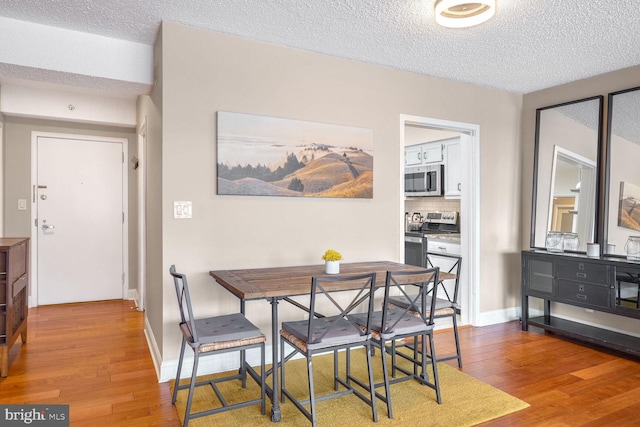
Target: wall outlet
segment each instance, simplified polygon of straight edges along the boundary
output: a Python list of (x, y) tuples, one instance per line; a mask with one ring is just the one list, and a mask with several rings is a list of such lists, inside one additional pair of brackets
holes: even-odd
[(18, 199), (18, 210), (23, 211), (27, 210), (27, 200), (25, 199)]
[(192, 218), (192, 201), (174, 201), (174, 219), (188, 219)]

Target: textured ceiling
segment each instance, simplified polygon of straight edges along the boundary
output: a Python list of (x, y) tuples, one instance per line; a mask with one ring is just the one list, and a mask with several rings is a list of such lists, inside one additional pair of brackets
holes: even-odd
[[(428, 75), (467, 82), (517, 93), (526, 93), (599, 74), (640, 64), (640, 5), (634, 0), (497, 0), (497, 15), (485, 24), (466, 29), (446, 29), (435, 24), (433, 14), (434, 0), (56, 0), (0, 0), (0, 16), (153, 45), (162, 19), (205, 29)], [(33, 45), (33, 55), (38, 55), (38, 45)]]

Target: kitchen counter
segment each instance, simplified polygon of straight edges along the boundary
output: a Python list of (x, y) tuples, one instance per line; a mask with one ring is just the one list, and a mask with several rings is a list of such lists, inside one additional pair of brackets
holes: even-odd
[(430, 241), (440, 241), (455, 244), (460, 244), (461, 240), (460, 233), (426, 233), (419, 231), (405, 231), (405, 236), (422, 237), (426, 237)]
[(440, 241), (457, 244), (460, 244), (461, 239), (459, 233), (445, 233), (441, 234), (425, 234), (424, 236), (429, 240), (436, 241)]

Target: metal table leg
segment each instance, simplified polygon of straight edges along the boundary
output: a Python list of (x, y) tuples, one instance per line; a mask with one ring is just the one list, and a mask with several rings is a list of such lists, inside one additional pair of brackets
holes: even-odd
[[(241, 374), (245, 371), (246, 355), (245, 350), (241, 350), (240, 353), (240, 363), (239, 374), (242, 375), (242, 386), (244, 389), (246, 386), (246, 376)], [(245, 301), (242, 297), (240, 300), (240, 310), (241, 314), (245, 315)]]
[(272, 307), (272, 365), (273, 387), (271, 396), (272, 400), (271, 419), (272, 422), (277, 422), (281, 421), (281, 414), (279, 402), (278, 381), (278, 370), (279, 366), (278, 347), (279, 338), (278, 327), (278, 301), (275, 297), (270, 300)]

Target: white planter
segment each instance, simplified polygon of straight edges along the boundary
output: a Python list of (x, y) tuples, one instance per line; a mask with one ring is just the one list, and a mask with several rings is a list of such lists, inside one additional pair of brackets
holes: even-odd
[(340, 266), (340, 261), (325, 261), (325, 270), (327, 274), (339, 274)]

